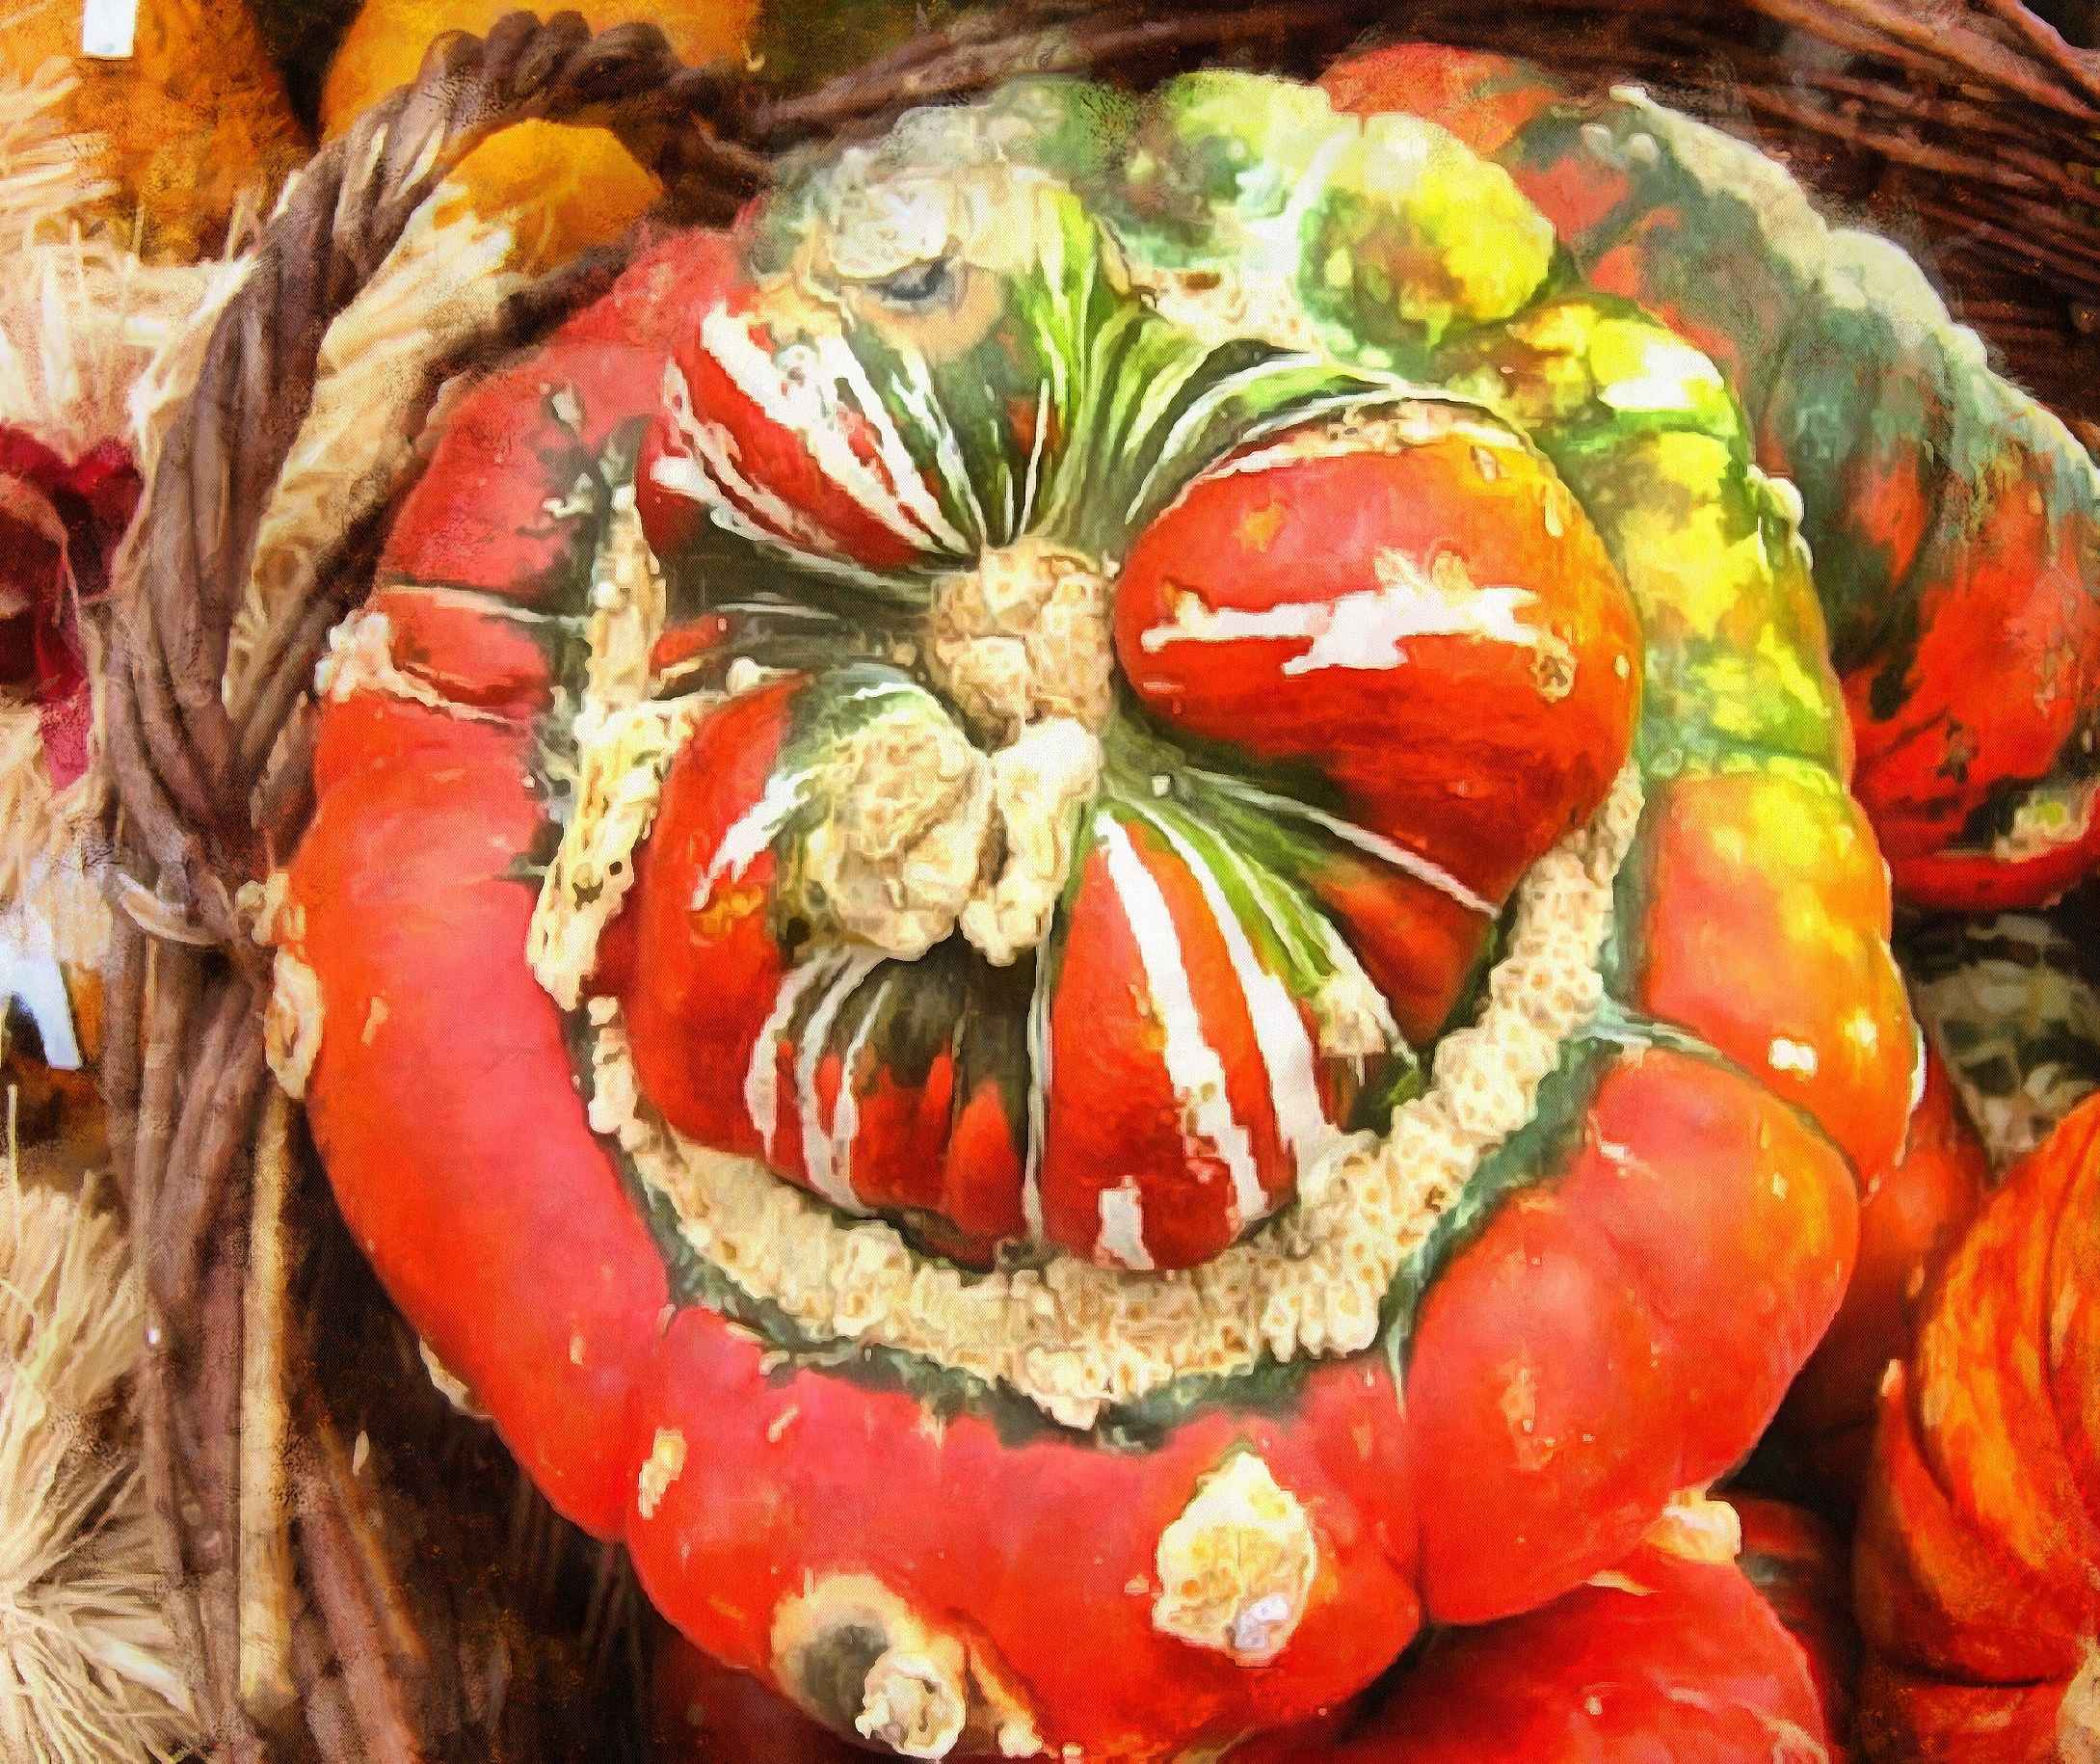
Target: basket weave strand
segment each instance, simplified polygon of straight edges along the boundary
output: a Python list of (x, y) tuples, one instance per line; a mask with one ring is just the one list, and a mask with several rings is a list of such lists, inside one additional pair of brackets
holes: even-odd
[[(609, 1553), (577, 1575), (564, 1527), (513, 1479), (477, 1495), (501, 1457), (486, 1439), (438, 1420), (404, 1339), (329, 1214), (304, 1139), (265, 1075), (261, 1017), (267, 976), (236, 900), (297, 837), (310, 804), (310, 685), (327, 632), (365, 593), (390, 506), (354, 521), (228, 679), (229, 637), (265, 504), (311, 397), (322, 338), (457, 160), (494, 128), (530, 117), (605, 122), (664, 177), (675, 214), (717, 224), (766, 184), (777, 156), (809, 143), (875, 132), (910, 105), (970, 95), (1020, 70), (1098, 72), (1140, 82), (1207, 58), (1304, 71), (1373, 27), (1529, 54), (1588, 84), (1637, 77), (1708, 116), (1749, 120), (1827, 188), (1898, 227), (1933, 224), (1938, 265), (2018, 370), (2076, 420), (2100, 414), (2090, 334), (2100, 307), (2100, 215), (2087, 200), (2100, 159), (2100, 66), (2013, 0), (1954, 0), (1925, 22), (1898, 0), (1768, 0), (1699, 7), (1677, 0), (1534, 0), (1520, 12), (1480, 0), (1314, 0), (1176, 6), (1027, 0), (969, 13), (811, 93), (768, 94), (741, 68), (683, 68), (652, 27), (627, 26), (592, 38), (576, 16), (505, 18), (484, 39), (441, 39), (412, 84), (371, 111), (305, 172), (217, 326), (197, 388), (172, 431), (127, 566), (106, 692), (106, 745), (118, 794), (105, 1091), (147, 1289), (151, 1343), (141, 1393), (147, 1478), (174, 1620), (217, 1756), (242, 1760), (609, 1759), (607, 1711), (555, 1660), (561, 1646), (607, 1654), (631, 1602)], [(622, 262), (614, 252), (585, 260), (510, 303), (487, 335), (425, 368), (424, 409), (447, 379), (537, 334), (605, 286)], [(359, 1470), (352, 1438), (367, 1417), (392, 1483)]]

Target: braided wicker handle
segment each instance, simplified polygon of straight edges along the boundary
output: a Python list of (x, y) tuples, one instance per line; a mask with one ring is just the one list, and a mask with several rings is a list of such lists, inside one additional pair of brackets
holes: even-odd
[[(263, 1057), (259, 954), (243, 935), (232, 893), (257, 864), (258, 827), (270, 824), (272, 754), (296, 791), (308, 769), (305, 753), (278, 751), (327, 628), (361, 589), (385, 509), (341, 537), (309, 602), (282, 609), (235, 691), (225, 689), (229, 641), (264, 510), (312, 397), (324, 334), (378, 269), (418, 207), (465, 153), (495, 129), (531, 118), (609, 123), (653, 159), (677, 141), (699, 212), (723, 214), (763, 179), (763, 157), (718, 141), (705, 117), (736, 99), (734, 81), (681, 66), (653, 26), (627, 26), (594, 39), (578, 15), (505, 17), (484, 40), (454, 36), (436, 43), (416, 77), (311, 162), (270, 227), (250, 272), (217, 322), (195, 390), (169, 435), (135, 545), (105, 686), (106, 741), (120, 812), (115, 875), (120, 905), (109, 976), (113, 1031), (104, 1068), (113, 1151), (128, 1195), (147, 1297), (149, 1349), (141, 1382), (146, 1474), (175, 1629), (193, 1659), (198, 1705), (217, 1751), (238, 1759), (298, 1754), (296, 1713), (324, 1754), (366, 1758), (435, 1757), (461, 1724), (461, 1694), (432, 1695), (428, 1672), (394, 1670), (385, 1641), (411, 1607), (399, 1565), (357, 1541), (371, 1535), (346, 1456), (309, 1423), (294, 1475), (287, 1390), (297, 1350), (289, 1293), (290, 1111), (269, 1086)], [(524, 335), (604, 277), (595, 263), (516, 302), (497, 330)]]
[[(223, 688), (230, 628), (262, 514), (311, 398), (323, 334), (376, 271), (418, 206), (460, 160), (493, 130), (529, 118), (607, 122), (668, 147), (667, 118), (694, 114), (734, 89), (718, 76), (678, 64), (655, 26), (627, 24), (594, 39), (574, 13), (541, 22), (519, 13), (506, 17), (483, 40), (452, 35), (434, 45), (414, 82), (378, 106), (310, 163), (268, 230), (251, 272), (218, 322), (193, 396), (168, 437), (134, 561), (135, 595), (120, 625), (111, 672), (108, 729), (111, 758), (126, 812), (173, 905), (215, 942), (229, 942), (235, 930), (219, 868), (246, 854), (247, 795), (255, 783), (253, 743), (241, 743)], [(756, 153), (719, 150), (712, 166), (755, 189), (765, 164)], [(704, 126), (678, 138), (712, 143)]]

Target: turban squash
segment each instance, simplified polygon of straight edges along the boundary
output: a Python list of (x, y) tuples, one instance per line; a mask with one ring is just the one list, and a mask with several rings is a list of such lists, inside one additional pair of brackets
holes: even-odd
[(1888, 875), (1847, 781), (1850, 742), (1793, 493), (1757, 468), (1754, 433), (1712, 361), (1628, 300), (1594, 289), (1511, 176), (1429, 121), (1339, 116), (1316, 89), (1216, 73), (1144, 99), (1039, 80), (811, 162), (731, 233), (657, 239), (607, 296), (461, 399), (390, 535), (374, 592), (318, 671), (317, 815), (270, 900), (273, 1061), (309, 1111), (343, 1214), (404, 1311), (565, 1513), (627, 1544), (658, 1609), (718, 1660), (760, 1674), (830, 1726), (907, 1753), (1156, 1757), (1306, 1720), (1372, 1682), (1424, 1623), (1478, 1624), (1534, 1610), (1627, 1557), (1671, 1497), (1741, 1457), (1835, 1310), (1855, 1250), (1855, 1177), (1897, 1157), (1913, 1088), (1916, 1036), (1888, 949)]
[[(1727, 1560), (1732, 1529), (1692, 1553), (1646, 1542), (1622, 1564), (1535, 1612), (1476, 1628), (1440, 1632), (1364, 1697), (1335, 1713), (1229, 1749), (1225, 1764), (1574, 1764), (1602, 1757), (1623, 1764), (1829, 1764), (1840, 1757), (1828, 1711), (1840, 1712), (1853, 1647), (1845, 1614), (1842, 1552), (1812, 1519), (1776, 1502), (1741, 1505), (1741, 1562)], [(651, 1686), (652, 1738), (662, 1764), (849, 1764), (866, 1753), (828, 1734), (761, 1685), (674, 1638), (658, 1648)]]
[(2034, 1764), (2100, 1755), (2100, 1313), (2093, 1270), (2100, 1265), (2100, 1102), (2087, 1100), (2005, 1179), (1944, 1270), (1911, 1352), (1884, 1382), (1874, 1457), (1855, 1549), (1855, 1590), (1869, 1656), (1861, 1693), (1862, 1742), (1870, 1757), (1987, 1764)]

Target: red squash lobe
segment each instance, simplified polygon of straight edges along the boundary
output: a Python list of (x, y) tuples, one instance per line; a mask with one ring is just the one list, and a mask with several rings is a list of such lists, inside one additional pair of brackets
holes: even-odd
[[(1738, 1565), (1687, 1561), (1646, 1546), (1611, 1574), (1530, 1615), (1480, 1629), (1442, 1634), (1366, 1697), (1315, 1722), (1234, 1747), (1223, 1755), (1232, 1764), (1827, 1764), (1839, 1755), (1830, 1743), (1816, 1681), (1796, 1641)], [(666, 1764), (847, 1764), (867, 1754), (826, 1732), (746, 1674), (725, 1668), (672, 1637), (655, 1651), (651, 1686), (652, 1735)]]
[(1639, 631), (1630, 601), (1599, 540), (1551, 469), (1499, 430), (1455, 418), (1395, 443), (1375, 424), (1289, 437), (1229, 459), (1204, 476), (1138, 538), (1121, 577), (1115, 617), (1118, 658), (1139, 697), (1176, 730), (1236, 748), (1257, 765), (1306, 765), (1333, 785), (1346, 812), (1473, 894), (1498, 904), (1533, 859), (1595, 809), (1625, 759), (1638, 698)]
[(1849, 1508), (1865, 1479), (1883, 1375), (1907, 1348), (1936, 1273), (1978, 1211), (1989, 1187), (1989, 1164), (1983, 1146), (1961, 1114), (1944, 1063), (1935, 1051), (1927, 1055), (1924, 1094), (1913, 1115), (1903, 1155), (1874, 1180), (1861, 1209), (1859, 1256), (1840, 1314), (1796, 1380), (1774, 1430), (1819, 1484)]

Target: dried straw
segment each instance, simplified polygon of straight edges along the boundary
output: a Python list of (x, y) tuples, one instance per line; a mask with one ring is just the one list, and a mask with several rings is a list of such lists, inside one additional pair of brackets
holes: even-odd
[(0, 1754), (23, 1764), (115, 1764), (173, 1757), (197, 1738), (180, 1652), (165, 1614), (165, 1590), (125, 1396), (142, 1359), (144, 1313), (129, 1253), (115, 1220), (90, 1199), (23, 1184), (11, 1149), (0, 1189)]

